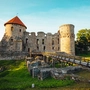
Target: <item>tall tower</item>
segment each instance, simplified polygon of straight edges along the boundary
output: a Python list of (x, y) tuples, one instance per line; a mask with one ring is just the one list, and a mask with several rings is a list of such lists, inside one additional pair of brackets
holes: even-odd
[(75, 55), (75, 46), (74, 41), (75, 43), (74, 38), (75, 38), (74, 31), (74, 25), (70, 24), (67, 24), (60, 26), (59, 30), (60, 38), (60, 52), (64, 52), (71, 55)]
[(21, 20), (16, 16), (4, 24), (5, 28), (5, 32), (4, 36), (2, 40), (3, 43), (4, 39), (7, 43), (8, 42), (7, 46), (6, 44), (7, 50), (18, 51), (22, 51), (22, 38), (24, 34), (24, 32), (25, 32), (27, 28)]

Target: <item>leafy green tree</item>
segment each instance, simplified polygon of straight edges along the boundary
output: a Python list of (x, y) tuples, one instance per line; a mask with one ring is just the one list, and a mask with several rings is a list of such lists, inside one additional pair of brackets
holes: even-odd
[(88, 46), (90, 46), (90, 29), (81, 29), (83, 30), (79, 30), (77, 34), (77, 39), (75, 43), (75, 46), (76, 54), (83, 53), (87, 53), (88, 49)]
[(78, 31), (77, 36), (77, 40), (80, 40), (80, 38), (85, 37), (86, 37), (86, 38), (88, 41), (89, 43), (90, 37), (90, 29), (82, 29)]

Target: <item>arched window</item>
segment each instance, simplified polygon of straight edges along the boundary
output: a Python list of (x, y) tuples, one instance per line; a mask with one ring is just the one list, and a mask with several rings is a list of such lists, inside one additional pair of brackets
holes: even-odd
[(52, 38), (52, 45), (54, 45), (54, 38)]
[(13, 39), (11, 37), (11, 42), (13, 42)]
[(13, 31), (13, 27), (11, 27), (11, 31)]
[(44, 39), (42, 39), (42, 44), (44, 44)]
[(45, 50), (45, 45), (43, 48), (44, 52)]
[(26, 38), (26, 45), (28, 41), (28, 38)]
[(52, 50), (54, 50), (54, 47), (52, 47)]
[(39, 50), (39, 46), (37, 46), (37, 50)]
[(21, 32), (21, 29), (19, 29), (19, 32)]
[(39, 42), (39, 40), (38, 38), (36, 43), (37, 43), (38, 46)]

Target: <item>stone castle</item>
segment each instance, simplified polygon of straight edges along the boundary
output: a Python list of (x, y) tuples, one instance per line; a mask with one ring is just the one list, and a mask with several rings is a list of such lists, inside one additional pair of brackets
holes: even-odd
[(64, 52), (71, 55), (75, 55), (75, 48), (74, 41), (75, 37), (74, 32), (74, 25), (70, 24), (67, 24), (60, 26), (58, 31), (54, 34), (50, 33), (39, 32), (38, 31), (37, 36), (35, 32), (28, 32), (26, 31), (27, 27), (25, 25), (18, 17), (19, 16), (17, 16), (13, 18), (4, 24), (5, 28), (5, 32), (3, 37), (0, 43), (0, 52), (6, 52), (10, 51), (15, 52), (32, 52), (30, 51), (35, 52)]

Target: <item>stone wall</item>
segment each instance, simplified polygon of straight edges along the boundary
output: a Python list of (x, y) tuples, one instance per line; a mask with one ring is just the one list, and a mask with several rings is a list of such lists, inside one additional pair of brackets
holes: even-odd
[(63, 52), (64, 52), (68, 54), (75, 55), (75, 48), (74, 41), (75, 43), (74, 38), (75, 38), (74, 31), (74, 25), (70, 24), (66, 24), (61, 26), (60, 26), (59, 30), (60, 38), (60, 51)]
[(25, 27), (20, 25), (14, 24), (7, 24), (5, 27), (5, 32), (6, 36), (10, 37), (14, 37), (12, 38), (15, 39), (15, 37), (22, 37), (23, 36), (23, 32), (27, 31), (26, 30)]
[(25, 55), (23, 56), (16, 56), (4, 57), (0, 57), (0, 60), (21, 60), (25, 59), (26, 56)]
[(28, 52), (15, 52), (11, 51), (13, 52), (9, 51), (7, 52), (0, 52), (0, 60), (18, 60), (25, 59), (25, 58), (28, 54)]
[(44, 52), (52, 52), (59, 51), (59, 47), (60, 49), (59, 44), (60, 44), (59, 41), (59, 34), (58, 33), (52, 34), (50, 33), (38, 32), (36, 36), (35, 32), (30, 32), (32, 33), (26, 32), (25, 31), (24, 42), (24, 43), (26, 47), (26, 52), (28, 49), (28, 47), (31, 51)]
[(53, 34), (51, 33), (38, 32), (36, 36), (36, 33), (34, 32), (27, 32), (25, 27), (20, 25), (14, 24), (7, 24), (5, 28), (5, 33), (2, 40), (1, 39), (0, 47), (0, 51), (5, 51), (3, 52), (7, 51), (5, 52), (11, 51), (15, 52), (17, 51), (24, 52), (22, 51), (27, 52), (55, 52), (59, 51), (60, 52), (64, 52), (68, 54), (75, 55), (75, 51), (74, 38), (75, 38), (74, 35), (74, 25), (70, 24), (67, 24), (60, 26), (58, 33)]

